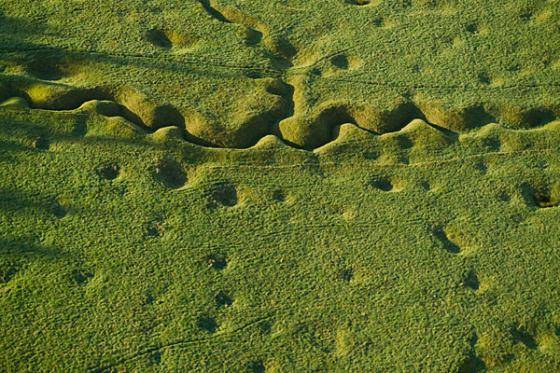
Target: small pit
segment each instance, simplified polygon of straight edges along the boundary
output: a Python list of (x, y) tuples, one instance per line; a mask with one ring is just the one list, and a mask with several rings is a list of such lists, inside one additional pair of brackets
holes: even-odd
[(275, 190), (273, 193), (272, 198), (274, 201), (280, 203), (285, 202), (286, 198), (286, 197), (285, 193), (281, 190)]
[(207, 257), (206, 258), (206, 262), (209, 268), (211, 268), (215, 270), (224, 270), (227, 266), (228, 264), (225, 255), (221, 254), (212, 254)]
[(98, 168), (97, 173), (100, 177), (106, 180), (113, 180), (117, 178), (119, 176), (120, 168), (117, 164), (108, 164), (102, 166)]
[(353, 278), (354, 276), (354, 272), (352, 268), (345, 268), (340, 272), (339, 277), (342, 280), (346, 282), (350, 282)]
[(38, 149), (36, 150), (44, 151), (48, 150), (50, 146), (50, 142), (49, 141), (46, 137), (40, 136), (36, 138), (35, 138), (32, 143), (33, 148)]
[(371, 2), (371, 0), (347, 0), (346, 2), (349, 4), (358, 6), (362, 6), (369, 5)]
[(232, 306), (231, 305), (233, 304), (233, 299), (226, 292), (222, 291), (221, 291), (216, 294), (215, 299), (216, 304), (219, 308)]
[(221, 206), (226, 207), (234, 207), (238, 202), (238, 195), (236, 186), (230, 182), (221, 182), (216, 184), (211, 188), (210, 193), (210, 206), (213, 207)]
[(157, 162), (154, 168), (154, 178), (161, 184), (167, 188), (172, 189), (177, 189), (181, 187), (186, 183), (187, 179), (185, 172), (180, 164), (174, 160), (165, 158)]
[(150, 29), (145, 32), (144, 36), (147, 41), (156, 46), (160, 48), (169, 49), (172, 47), (172, 43), (165, 31), (158, 29)]
[(72, 277), (75, 283), (80, 286), (84, 286), (88, 284), (88, 283), (93, 277), (94, 276), (92, 272), (87, 270), (81, 270), (76, 270), (72, 273)]
[(388, 192), (392, 191), (393, 189), (393, 185), (389, 179), (383, 178), (375, 178), (370, 181), (370, 186), (381, 191)]
[(215, 319), (211, 317), (205, 316), (199, 318), (197, 322), (197, 326), (202, 330), (206, 332), (211, 334), (216, 332), (218, 328), (218, 325)]
[(472, 289), (470, 290), (476, 291), (478, 290), (480, 286), (480, 282), (478, 278), (478, 277), (474, 271), (470, 271), (465, 277), (463, 280), (463, 285), (467, 288)]

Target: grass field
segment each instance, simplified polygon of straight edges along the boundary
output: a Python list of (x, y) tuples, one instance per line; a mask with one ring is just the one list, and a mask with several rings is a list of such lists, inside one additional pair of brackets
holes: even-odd
[(262, 0), (116, 1), (0, 0), (0, 371), (224, 371), (277, 372), (323, 371), (560, 372), (560, 36), (560, 0), (396, 0)]

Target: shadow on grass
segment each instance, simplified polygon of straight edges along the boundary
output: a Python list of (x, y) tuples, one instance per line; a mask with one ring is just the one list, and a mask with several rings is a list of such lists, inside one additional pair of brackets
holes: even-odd
[(34, 243), (35, 239), (31, 237), (21, 237), (19, 238), (4, 238), (0, 239), (0, 255), (4, 258), (15, 258), (23, 256), (27, 258), (41, 258), (51, 260), (62, 258), (63, 256), (60, 252), (51, 248)]
[(96, 62), (112, 64), (116, 66), (136, 66), (140, 68), (162, 70), (204, 77), (211, 76), (218, 79), (237, 78), (251, 79), (253, 75), (275, 77), (280, 76), (281, 72), (273, 68), (253, 65), (230, 65), (223, 63), (213, 63), (207, 58), (183, 58), (179, 60), (177, 56), (171, 58), (157, 53), (151, 54), (143, 54), (108, 52), (92, 50), (72, 50), (64, 48), (30, 42), (29, 40), (35, 36), (53, 35), (63, 38), (64, 34), (46, 23), (31, 22), (27, 19), (7, 16), (0, 10), (0, 59), (0, 74), (7, 65), (24, 65), (33, 76), (47, 80), (57, 80), (56, 70), (50, 68), (64, 61), (70, 61), (95, 60)]

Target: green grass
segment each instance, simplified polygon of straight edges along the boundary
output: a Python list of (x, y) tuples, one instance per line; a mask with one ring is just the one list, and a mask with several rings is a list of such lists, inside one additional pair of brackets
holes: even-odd
[(560, 120), (560, 25), (558, 1), (235, 1), (63, 2), (6, 0), (0, 4), (0, 346), (0, 371), (455, 371), (560, 371)]
[(191, 141), (228, 147), (250, 147), (266, 134), (274, 134), (300, 147), (314, 148), (330, 141), (332, 128), (345, 122), (353, 122), (368, 130), (383, 133), (400, 128), (419, 115), (440, 126), (460, 131), (497, 121), (513, 127), (540, 126), (560, 114), (560, 103), (557, 92), (560, 84), (560, 27), (557, 15), (560, 11), (558, 1), (372, 1), (365, 5), (343, 0), (282, 2), (192, 0), (157, 2), (78, 2), (63, 6), (55, 1), (5, 1), (1, 8), (2, 78), (8, 83), (3, 96), (24, 96), (33, 107), (53, 109), (75, 108), (87, 100), (96, 98), (116, 101), (136, 114), (136, 122), (152, 128), (167, 125), (184, 126)]

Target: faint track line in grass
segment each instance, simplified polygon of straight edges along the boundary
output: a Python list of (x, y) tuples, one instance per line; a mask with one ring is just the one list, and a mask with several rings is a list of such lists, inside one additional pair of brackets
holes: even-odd
[[(86, 368), (87, 371), (97, 372), (102, 371), (107, 371), (118, 366), (129, 362), (163, 349), (182, 348), (208, 343), (232, 343), (236, 334), (253, 326), (277, 316), (297, 310), (301, 313), (311, 313), (324, 308), (332, 306), (332, 301), (339, 298), (339, 293), (326, 297), (322, 297), (319, 304), (315, 303), (311, 306), (301, 307), (298, 305), (290, 305), (282, 307), (278, 307), (267, 315), (256, 318), (245, 324), (230, 331), (215, 334), (213, 337), (201, 338), (187, 338), (179, 339), (166, 343), (159, 344), (143, 348), (136, 352), (129, 353), (125, 352), (119, 356), (108, 359), (106, 363), (98, 364)], [(354, 296), (362, 294), (370, 294), (372, 288), (378, 290), (378, 285), (367, 285), (367, 284), (357, 289), (351, 289), (350, 291)], [(299, 323), (312, 321), (317, 317), (298, 318)], [(449, 286), (441, 290), (453, 290), (460, 287)], [(416, 300), (409, 300), (410, 304), (416, 304)]]
[(135, 353), (120, 357), (112, 358), (112, 362), (104, 364), (93, 366), (86, 368), (87, 371), (105, 371), (112, 368), (130, 361), (160, 350), (178, 347), (184, 347), (188, 345), (195, 345), (202, 344), (206, 342), (210, 342), (214, 343), (221, 339), (227, 339), (221, 342), (230, 342), (226, 340), (231, 338), (236, 334), (261, 322), (272, 318), (274, 315), (265, 316), (259, 317), (231, 331), (218, 332), (213, 337), (201, 338), (190, 338), (174, 340), (174, 341), (153, 346), (145, 348)]
[[(495, 156), (520, 155), (530, 153), (543, 153), (553, 151), (560, 151), (560, 147), (556, 147), (535, 149), (528, 149), (516, 151), (498, 151), (478, 153), (461, 157), (456, 157), (448, 159), (410, 163), (377, 163), (372, 162), (368, 163), (368, 167), (387, 168), (396, 168), (419, 167), (427, 165), (449, 163), (488, 156), (497, 155)], [(222, 169), (246, 167), (272, 169), (291, 168), (315, 166), (334, 165), (355, 164), (355, 160), (345, 162), (343, 161), (323, 161), (319, 158), (318, 163), (294, 163), (275, 165), (266, 165), (255, 163), (235, 163), (235, 161), (229, 161), (233, 164), (222, 165), (214, 164), (210, 161), (197, 166), (203, 166), (208, 169)], [(75, 151), (69, 150), (57, 150), (56, 152), (52, 152), (52, 156), (59, 154), (75, 154)], [(160, 150), (150, 150), (150, 153), (154, 153), (169, 154), (169, 150), (162, 149)], [(138, 154), (138, 151), (121, 151), (120, 154)], [(401, 152), (393, 152), (390, 154), (402, 154), (407, 152), (405, 151)], [(366, 143), (369, 141), (355, 141), (354, 143)], [(244, 151), (256, 151), (249, 148)], [(186, 189), (180, 189), (175, 192), (181, 192)], [(31, 149), (28, 154), (35, 154)], [(227, 148), (215, 148), (218, 149), (231, 150)], [(304, 151), (309, 155), (313, 152)], [(434, 157), (437, 156), (438, 152), (434, 152)], [(199, 145), (192, 144), (194, 147)], [(144, 144), (138, 144), (139, 147)], [(345, 144), (351, 143), (347, 141)]]
[[(150, 55), (126, 53), (111, 53), (98, 51), (78, 50), (64, 49), (65, 52), (79, 54), (105, 57), (126, 58), (147, 59), (157, 61), (167, 60), (166, 62), (174, 64), (181, 64), (186, 63), (195, 66), (202, 64), (206, 67), (212, 67), (236, 70), (256, 70), (268, 72), (278, 75), (283, 73), (285, 69), (277, 69), (270, 67), (254, 65), (231, 65), (208, 62), (208, 59), (183, 58), (179, 59), (162, 55)], [(449, 85), (427, 85), (429, 84), (416, 85), (392, 83), (369, 80), (362, 80), (334, 78), (329, 80), (335, 82), (362, 84), (392, 88), (431, 89), (467, 89), (475, 91), (487, 91), (532, 88), (541, 88), (560, 87), (560, 82), (556, 83), (547, 83), (525, 84), (505, 86), (484, 86), (463, 84)], [(299, 66), (295, 66), (289, 69), (290, 72), (295, 72), (313, 67), (326, 60), (361, 46), (360, 44), (329, 53), (321, 57), (311, 64)], [(15, 52), (28, 52), (49, 51), (49, 47), (23, 48), (4, 48), (0, 47), (0, 52), (12, 53)]]
[(428, 89), (469, 89), (475, 91), (483, 91), (502, 90), (526, 88), (541, 88), (560, 87), (560, 82), (556, 83), (529, 84), (504, 86), (483, 86), (477, 85), (475, 86), (467, 84), (447, 85), (430, 85), (426, 84), (418, 85), (412, 85), (404, 83), (403, 84), (382, 82), (370, 80), (365, 80), (343, 79), (337, 78), (330, 81), (338, 82), (363, 84), (383, 87), (396, 88)]
[[(198, 65), (203, 64), (208, 67), (213, 67), (240, 70), (258, 70), (278, 73), (279, 71), (269, 67), (254, 65), (232, 65), (213, 63), (205, 59), (182, 58), (184, 59), (171, 58), (164, 55), (149, 55), (125, 53), (111, 53), (98, 51), (76, 50), (65, 49), (64, 52), (78, 55), (84, 55), (104, 57), (142, 59), (147, 59), (161, 62), (163, 59), (167, 63), (178, 64), (176, 65), (187, 63), (187, 64)], [(19, 52), (30, 52), (49, 51), (48, 47), (30, 48), (0, 48), (0, 52), (10, 53)]]

